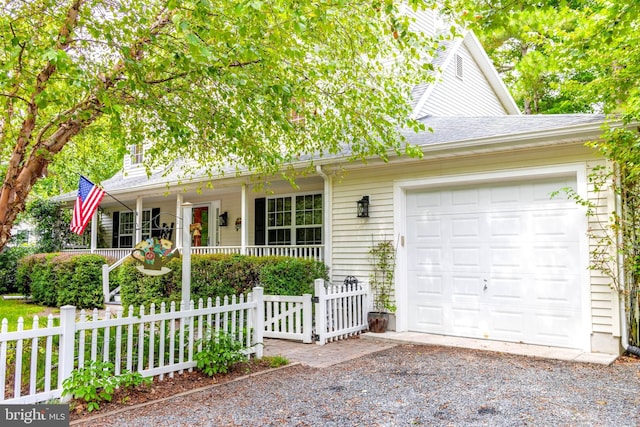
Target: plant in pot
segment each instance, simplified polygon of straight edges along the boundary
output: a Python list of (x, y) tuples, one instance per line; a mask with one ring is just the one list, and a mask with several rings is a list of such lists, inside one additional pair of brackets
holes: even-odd
[(389, 240), (384, 240), (374, 245), (369, 252), (372, 262), (372, 269), (370, 275), (370, 285), (373, 296), (373, 311), (369, 312), (367, 317), (369, 330), (372, 332), (385, 332), (389, 321), (389, 313), (393, 313), (397, 310), (392, 298), (395, 268), (396, 252), (393, 241)]

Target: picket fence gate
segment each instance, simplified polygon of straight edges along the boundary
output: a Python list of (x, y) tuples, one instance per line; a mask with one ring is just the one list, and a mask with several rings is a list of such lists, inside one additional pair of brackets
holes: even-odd
[(265, 326), (264, 337), (271, 338), (300, 340), (306, 343), (315, 342), (322, 345), (328, 342), (347, 338), (368, 329), (367, 316), (370, 307), (368, 283), (355, 283), (335, 285), (326, 282), (322, 279), (316, 279), (314, 283), (315, 298), (308, 294), (300, 296), (283, 296), (265, 295)]
[(197, 367), (193, 355), (203, 348), (198, 339), (223, 331), (244, 344), (246, 353), (261, 359), (263, 352), (263, 338), (291, 339), (320, 344), (349, 337), (367, 329), (367, 312), (369, 308), (369, 293), (367, 284), (330, 285), (319, 279), (314, 282), (315, 295), (291, 296), (264, 295), (262, 287), (256, 287), (249, 295), (207, 301), (199, 300), (197, 308), (192, 300), (187, 310), (181, 302), (178, 311), (174, 302), (167, 311), (164, 302), (159, 308), (152, 304), (147, 314), (142, 306), (136, 314), (131, 306), (126, 314), (121, 308), (114, 314), (108, 308), (103, 319), (99, 319), (96, 308), (89, 317), (83, 309), (78, 315), (74, 306), (61, 306), (59, 324), (55, 325), (55, 318), (50, 314), (44, 328), (36, 315), (33, 320), (32, 329), (25, 330), (23, 320), (19, 320), (16, 331), (8, 332), (8, 321), (3, 318), (0, 329), (0, 403), (23, 404), (42, 402), (61, 398), (63, 381), (70, 376), (72, 371), (84, 367), (93, 360), (113, 363), (116, 376), (125, 371), (138, 372), (147, 377), (172, 375)]

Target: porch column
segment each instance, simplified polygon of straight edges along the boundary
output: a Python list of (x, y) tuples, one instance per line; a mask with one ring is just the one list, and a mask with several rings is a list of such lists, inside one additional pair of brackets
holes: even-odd
[(179, 193), (176, 197), (176, 215), (175, 236), (175, 244), (176, 248), (184, 248), (182, 237), (183, 233), (183, 213), (182, 209), (183, 201), (183, 194)]
[(242, 221), (241, 228), (241, 254), (246, 256), (247, 252), (248, 225), (248, 208), (246, 190), (246, 183), (243, 183), (241, 190), (241, 217)]
[(332, 212), (332, 177), (325, 174), (321, 166), (317, 165), (316, 169), (317, 173), (323, 178), (324, 187), (323, 196), (323, 243), (324, 247), (322, 260), (330, 269), (332, 265), (332, 220), (331, 216)]
[(91, 232), (90, 234), (91, 238), (90, 245), (90, 249), (91, 253), (94, 253), (97, 248), (97, 238), (99, 225), (98, 222), (98, 209), (96, 209), (93, 214), (92, 216), (91, 223)]
[(137, 197), (136, 202), (136, 225), (135, 229), (136, 231), (135, 236), (134, 245), (142, 241), (142, 219), (143, 201), (142, 197)]
[(182, 234), (185, 238), (183, 242), (182, 249), (182, 301), (184, 310), (188, 310), (191, 297), (191, 235), (190, 228), (193, 209), (193, 204), (188, 202), (182, 205)]

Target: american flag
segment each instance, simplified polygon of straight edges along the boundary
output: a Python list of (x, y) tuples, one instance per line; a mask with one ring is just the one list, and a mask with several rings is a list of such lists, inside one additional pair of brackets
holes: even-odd
[(74, 206), (73, 215), (70, 226), (70, 230), (78, 235), (82, 235), (92, 216), (104, 196), (105, 192), (83, 176), (80, 176), (79, 187), (77, 198)]

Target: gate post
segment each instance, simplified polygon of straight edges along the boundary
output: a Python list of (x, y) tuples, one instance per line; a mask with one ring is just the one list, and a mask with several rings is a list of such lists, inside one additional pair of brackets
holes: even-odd
[(313, 343), (313, 321), (312, 314), (313, 310), (312, 305), (312, 294), (303, 294), (303, 298), (302, 319), (303, 343)]
[(261, 359), (263, 357), (264, 339), (265, 320), (264, 309), (264, 295), (262, 287), (254, 287), (252, 293), (253, 301), (257, 304), (253, 311), (254, 315), (253, 328), (253, 345), (255, 346), (256, 354), (255, 353), (257, 359)]
[(316, 334), (318, 338), (317, 344), (322, 345), (326, 343), (327, 326), (326, 321), (327, 317), (326, 308), (326, 291), (324, 279), (316, 279), (314, 282), (315, 294), (318, 304), (315, 311), (315, 322)]

